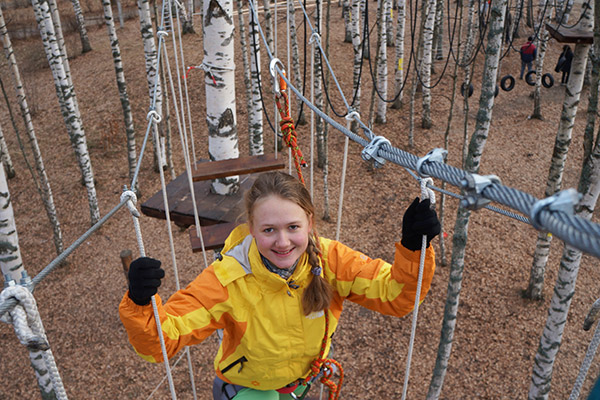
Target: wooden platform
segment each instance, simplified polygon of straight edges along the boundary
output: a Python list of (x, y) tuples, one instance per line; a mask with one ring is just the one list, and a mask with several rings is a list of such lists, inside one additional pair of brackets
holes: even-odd
[(551, 24), (546, 24), (546, 27), (551, 36), (559, 42), (562, 43), (589, 44), (593, 44), (593, 31), (585, 31), (578, 27), (570, 27), (555, 26)]
[[(245, 211), (243, 201), (244, 194), (252, 185), (260, 172), (277, 169), (282, 169), (286, 166), (283, 159), (276, 159), (272, 154), (263, 156), (243, 157), (238, 159), (226, 160), (212, 162), (204, 161), (197, 162), (192, 178), (197, 209), (206, 250), (215, 249), (221, 247), (232, 229), (240, 223), (245, 221)], [(170, 220), (182, 228), (187, 228), (195, 224), (193, 205), (188, 183), (187, 173), (184, 173), (166, 185)], [(211, 192), (211, 180), (232, 175), (239, 175), (240, 180), (238, 192), (232, 195), (219, 195)], [(167, 219), (162, 190), (151, 197), (141, 205), (141, 213), (154, 218)], [(193, 252), (201, 251), (201, 244), (195, 226), (189, 232)]]

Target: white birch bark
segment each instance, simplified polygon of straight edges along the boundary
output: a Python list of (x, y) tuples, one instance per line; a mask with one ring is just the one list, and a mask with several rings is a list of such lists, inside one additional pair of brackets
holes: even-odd
[[(551, 389), (551, 383), (553, 372), (553, 366), (560, 348), (571, 302), (575, 292), (575, 287), (582, 254), (580, 251), (568, 245), (564, 245), (563, 252), (546, 322), (537, 352), (535, 356), (529, 391), (529, 399), (547, 399)], [(578, 191), (582, 194), (582, 198), (575, 208), (576, 215), (589, 220), (593, 215), (600, 191), (600, 134), (595, 141), (594, 148), (584, 154), (584, 160), (579, 180)], [(597, 113), (598, 79), (600, 67), (600, 60), (593, 59), (593, 81), (588, 108), (588, 125), (593, 124)], [(596, 52), (600, 51), (600, 9), (595, 9), (594, 14), (594, 48)], [(594, 143), (593, 125), (587, 142)]]
[[(353, 74), (353, 107), (360, 115), (361, 82), (360, 81), (360, 65), (362, 56), (361, 39), (360, 18), (361, 14), (360, 10), (361, 4), (360, 0), (351, 0), (352, 2), (351, 10), (352, 38), (352, 44), (354, 53)], [(357, 128), (357, 125), (354, 120), (350, 127), (355, 132)]]
[[(570, 145), (575, 118), (579, 103), (582, 90), (588, 52), (590, 45), (578, 43), (575, 47), (570, 77), (567, 85), (552, 157), (545, 192), (545, 197), (551, 196), (561, 189), (564, 168)], [(544, 277), (552, 236), (544, 232), (539, 232), (530, 273), (529, 285), (525, 291), (525, 296), (532, 299), (541, 299), (543, 290)], [(589, 10), (582, 15), (581, 28), (585, 30), (591, 31), (593, 22), (591, 12)]]
[(86, 188), (90, 212), (91, 225), (99, 221), (100, 217), (90, 156), (89, 156), (85, 134), (76, 101), (74, 87), (69, 81), (58, 44), (48, 4), (34, 0), (32, 2), (46, 51), (47, 56), (53, 75), (58, 92), (58, 99), (63, 101), (62, 113), (79, 166), (82, 175), (83, 183)]
[(436, 0), (436, 10), (435, 23), (433, 44), (434, 60), (443, 60), (443, 52), (444, 32), (443, 28), (444, 22), (444, 7), (446, 6), (444, 0)]
[(386, 119), (387, 103), (382, 99), (387, 99), (388, 76), (387, 59), (387, 14), (388, 16), (391, 8), (391, 2), (388, 0), (380, 0), (379, 2), (381, 19), (380, 24), (378, 43), (378, 53), (376, 66), (377, 70), (377, 89), (380, 95), (375, 97), (377, 101), (377, 109), (375, 118), (375, 122), (381, 124), (386, 123)]
[(264, 20), (265, 21), (263, 27), (269, 49), (272, 53), (274, 52), (273, 35), (274, 28), (273, 17), (271, 11), (270, 0), (263, 0)]
[[(315, 43), (313, 47), (315, 64), (314, 67), (314, 100), (315, 106), (321, 110), (324, 110), (323, 81), (322, 76), (323, 70), (321, 53)], [(320, 116), (315, 116), (315, 133), (317, 140), (317, 166), (323, 170), (326, 161), (324, 122)], [(322, 29), (323, 0), (316, 0), (315, 28), (321, 37)]]
[[(542, 77), (544, 73), (544, 69), (543, 69), (549, 34), (545, 27), (546, 23), (550, 23), (551, 19), (551, 14), (550, 10), (546, 10), (545, 18), (541, 22), (539, 32), (539, 40), (537, 40), (537, 55), (535, 60), (536, 82), (534, 92), (534, 107), (533, 112), (530, 117), (530, 119), (543, 119), (541, 112), (541, 97)], [(541, 5), (539, 6), (543, 8), (548, 0), (543, 0)]]
[[(292, 57), (291, 64), (292, 62), (293, 80), (294, 84), (299, 90), (303, 89), (304, 78), (301, 74), (300, 63), (299, 50), (295, 12), (295, 1), (291, 0), (288, 0), (288, 9), (290, 25), (290, 34)], [(306, 118), (306, 109), (304, 106), (302, 101), (296, 96), (292, 96), (296, 102), (296, 110), (302, 110), (302, 112), (297, 118), (296, 125), (304, 125), (307, 123)]]
[(250, 155), (258, 155), (264, 153), (263, 118), (263, 105), (261, 99), (261, 92), (259, 82), (261, 72), (260, 39), (257, 22), (254, 17), (254, 13), (250, 13), (250, 70), (251, 96), (249, 102), (249, 117)]
[(404, 72), (403, 68), (404, 60), (404, 37), (405, 31), (406, 9), (406, 5), (405, 0), (397, 0), (397, 15), (396, 38), (395, 48), (396, 64), (394, 79), (394, 91), (396, 98), (391, 107), (394, 109), (399, 109), (402, 107), (402, 103), (404, 90)]
[(182, 34), (191, 33), (195, 33), (194, 28), (192, 12), (193, 8), (192, 0), (188, 2), (188, 6), (187, 9), (183, 1), (177, 4), (178, 15), (180, 16), (182, 23)]
[(121, 0), (116, 0), (118, 17), (119, 19), (119, 27), (122, 29), (124, 26), (124, 20), (123, 16)]
[(432, 50), (433, 40), (433, 33), (436, 11), (435, 0), (429, 0), (427, 6), (425, 23), (423, 29), (423, 55), (421, 65), (422, 99), (422, 106), (423, 108), (421, 126), (425, 129), (430, 129), (432, 125), (431, 112), (431, 88), (430, 90), (431, 80)]
[(8, 63), (16, 93), (17, 101), (19, 105), (31, 148), (39, 181), (41, 199), (43, 203), (49, 220), (53, 228), (53, 238), (57, 254), (60, 254), (63, 250), (62, 234), (55, 207), (51, 187), (45, 169), (40, 149), (36, 137), (31, 115), (27, 101), (23, 83), (21, 77), (17, 62), (3, 16), (0, 9), (0, 36), (2, 40), (5, 53)]
[(345, 30), (344, 41), (346, 43), (351, 43), (352, 41), (351, 15), (350, 0), (343, 0), (342, 5), (342, 14), (344, 21), (344, 26)]
[[(492, 2), (485, 59), (483, 68), (482, 85), (475, 129), (471, 139), (465, 171), (476, 174), (479, 170), (481, 158), (488, 136), (494, 103), (494, 95), (501, 49), (505, 13), (507, 0)], [(447, 296), (442, 326), (442, 330), (435, 367), (426, 399), (439, 399), (450, 356), (455, 328), (457, 321), (457, 315), (464, 268), (464, 258), (468, 235), (468, 227), (470, 211), (459, 206), (454, 229), (452, 257)]]
[(73, 7), (78, 30), (80, 35), (80, 38), (82, 46), (82, 53), (90, 52), (92, 49), (85, 24), (85, 22), (80, 2), (79, 0), (71, 0)]
[(137, 155), (136, 154), (135, 131), (130, 103), (128, 95), (121, 54), (118, 38), (115, 27), (110, 0), (102, 0), (106, 25), (111, 46), (116, 77), (116, 81), (123, 113), (127, 145), (127, 155), (129, 171), (129, 177), (131, 183), (135, 173)]
[(393, 29), (394, 31), (393, 20), (393, 0), (385, 0), (389, 4), (386, 6), (387, 10), (385, 14), (386, 34), (386, 42), (385, 42), (388, 47), (393, 47), (395, 43), (394, 40)]
[[(234, 42), (234, 26), (231, 0), (206, 0), (204, 4), (203, 37), (212, 39), (204, 41), (205, 64), (210, 68), (210, 73), (206, 73), (205, 80), (206, 99), (213, 99), (206, 102), (206, 116), (208, 128), (208, 147), (210, 160), (219, 160), (235, 158), (239, 157), (239, 153), (236, 120), (235, 83)], [(239, 189), (239, 176), (213, 180), (212, 189), (215, 193), (224, 195), (233, 193)]]
[[(138, 0), (137, 2), (140, 21), (140, 27), (144, 49), (145, 65), (150, 101), (154, 105), (154, 109), (162, 119), (163, 112), (162, 107), (162, 83), (158, 72), (157, 57), (157, 48), (154, 37), (150, 10), (148, 0)], [(159, 132), (158, 124), (152, 124), (152, 140), (157, 137), (162, 137), (162, 132)], [(158, 162), (159, 156), (155, 153), (161, 147), (154, 145), (155, 152), (154, 155), (154, 166), (157, 171), (159, 167)], [(164, 155), (159, 159), (166, 160)]]
[(14, 178), (16, 174), (6, 142), (3, 133), (1, 125), (0, 128), (0, 160), (5, 170), (6, 176), (7, 174), (8, 179)]
[[(461, 85), (462, 88), (469, 88), (471, 83), (471, 64), (470, 60), (473, 56), (473, 51), (476, 33), (478, 28), (478, 22), (477, 5), (474, 0), (469, 0), (469, 7), (467, 25), (467, 38), (465, 46), (465, 50), (463, 55), (462, 62), (464, 66), (464, 77), (463, 82)], [(466, 161), (468, 147), (469, 113), (470, 108), (468, 95), (463, 97), (464, 123), (463, 135), (462, 160), (463, 168)], [(464, 89), (465, 91), (469, 89)]]

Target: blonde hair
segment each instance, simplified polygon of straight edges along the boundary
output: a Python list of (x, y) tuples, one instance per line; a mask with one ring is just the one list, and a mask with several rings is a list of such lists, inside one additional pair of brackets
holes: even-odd
[[(248, 223), (252, 224), (254, 207), (257, 201), (268, 196), (273, 195), (293, 202), (303, 209), (309, 219), (313, 218), (315, 211), (310, 194), (304, 185), (297, 179), (287, 174), (280, 172), (268, 172), (260, 175), (245, 195), (245, 205)], [(313, 276), (303, 295), (302, 304), (305, 315), (328, 308), (333, 296), (333, 288), (320, 274), (321, 269), (320, 258), (321, 251), (318, 236), (313, 222), (313, 229), (309, 236), (308, 245), (306, 251)]]

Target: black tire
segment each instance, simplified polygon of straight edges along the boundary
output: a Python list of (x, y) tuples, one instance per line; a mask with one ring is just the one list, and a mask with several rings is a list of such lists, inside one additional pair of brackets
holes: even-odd
[(550, 88), (552, 87), (554, 83), (554, 79), (551, 73), (545, 73), (542, 77), (542, 85), (546, 88)]
[[(469, 84), (468, 91), (468, 97), (470, 97), (473, 95), (474, 89), (473, 85), (471, 84)], [(465, 92), (466, 92), (465, 88), (465, 84), (464, 82), (461, 86), (461, 90), (460, 88), (461, 94), (464, 98), (465, 96)]]
[(506, 75), (501, 79), (500, 83), (500, 87), (505, 91), (510, 91), (514, 88), (515, 84), (515, 78), (511, 75)]
[(534, 70), (532, 70), (526, 73), (525, 79), (526, 83), (531, 86), (535, 86), (535, 79), (536, 71)]
[(494, 97), (498, 97), (497, 96), (499, 93), (499, 86), (497, 85), (495, 86)]

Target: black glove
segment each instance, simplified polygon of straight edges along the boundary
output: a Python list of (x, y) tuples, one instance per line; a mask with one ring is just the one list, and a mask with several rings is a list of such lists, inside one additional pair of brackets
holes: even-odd
[(147, 305), (150, 301), (152, 296), (157, 293), (157, 289), (161, 284), (161, 280), (165, 274), (164, 270), (160, 268), (161, 262), (158, 260), (146, 257), (142, 257), (133, 261), (130, 265), (128, 274), (129, 280), (129, 298), (135, 303), (139, 305)]
[(439, 234), (441, 230), (441, 226), (436, 214), (435, 210), (431, 209), (429, 198), (419, 203), (419, 198), (415, 198), (411, 205), (407, 208), (403, 217), (402, 228), (402, 235), (401, 244), (408, 249), (413, 251), (420, 250), (422, 245), (422, 236), (427, 235), (427, 248), (432, 239)]

